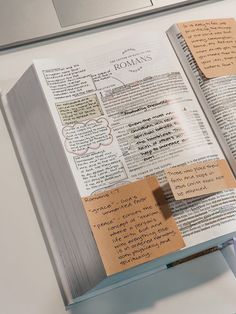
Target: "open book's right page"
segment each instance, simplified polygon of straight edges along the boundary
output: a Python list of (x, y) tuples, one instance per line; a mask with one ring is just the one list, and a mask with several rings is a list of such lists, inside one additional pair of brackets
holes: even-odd
[[(167, 34), (193, 88), (218, 140), (220, 143), (235, 174), (236, 172), (236, 76), (235, 74), (219, 76), (218, 74), (216, 77), (208, 78), (204, 75), (192, 53), (181, 32), (179, 24), (175, 24), (168, 30)], [(208, 20), (211, 21), (225, 21), (226, 25), (234, 19), (223, 19), (221, 20)], [(210, 49), (214, 52), (212, 48)]]

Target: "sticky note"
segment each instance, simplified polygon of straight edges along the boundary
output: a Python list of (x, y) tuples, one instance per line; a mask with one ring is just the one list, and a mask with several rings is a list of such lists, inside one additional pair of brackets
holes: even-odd
[(226, 160), (214, 160), (203, 162), (195, 163), (188, 165), (178, 166), (170, 168), (165, 169), (165, 173), (168, 181), (170, 185), (171, 189), (176, 200), (181, 200), (222, 191), (228, 189), (236, 188), (236, 181)]
[(156, 177), (147, 177), (147, 178), (110, 190), (87, 197), (82, 198), (83, 203), (106, 271), (108, 275), (113, 274), (137, 265), (144, 263), (161, 256), (177, 250), (185, 246), (182, 236), (172, 216)]
[(191, 52), (199, 67), (205, 76), (207, 78), (211, 78), (229, 75), (236, 75), (236, 21), (232, 18), (227, 19), (217, 19), (201, 20), (179, 23), (178, 26)]

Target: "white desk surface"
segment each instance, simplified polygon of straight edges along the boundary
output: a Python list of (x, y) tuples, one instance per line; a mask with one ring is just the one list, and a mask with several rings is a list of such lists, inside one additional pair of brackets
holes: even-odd
[[(1, 114), (0, 115), (0, 189), (1, 193), (0, 214), (0, 246), (1, 250), (0, 257), (0, 314), (61, 314), (65, 312), (60, 294), (54, 274), (41, 233), (16, 159), (12, 145)], [(32, 62), (33, 59), (40, 58), (61, 56), (73, 53), (82, 49), (90, 49), (113, 39), (120, 40), (127, 35), (140, 36), (147, 31), (165, 31), (173, 24), (180, 21), (196, 19), (230, 17), (236, 17), (236, 0), (219, 0), (217, 1), (205, 1), (205, 3), (159, 15), (154, 15), (90, 31), (7, 51), (0, 53), (0, 90), (4, 91), (9, 85), (17, 80)], [(97, 307), (99, 301), (93, 300), (93, 307), (79, 306), (72, 312), (80, 314), (88, 313), (93, 314), (111, 314), (115, 313), (126, 314), (132, 313), (147, 314), (156, 313), (151, 307), (137, 309), (137, 301), (132, 300), (136, 305), (131, 312), (132, 307), (124, 305), (129, 301), (129, 289), (126, 289), (125, 303), (121, 298), (120, 303), (124, 303), (119, 312), (106, 305), (107, 299), (103, 297), (103, 306)], [(146, 297), (150, 296), (150, 291), (146, 292), (144, 287), (143, 296), (144, 305)]]

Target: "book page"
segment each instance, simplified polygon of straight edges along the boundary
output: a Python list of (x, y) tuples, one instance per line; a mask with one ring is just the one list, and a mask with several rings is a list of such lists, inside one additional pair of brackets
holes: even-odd
[(212, 113), (215, 118), (218, 128), (221, 132), (235, 160), (236, 160), (236, 75), (231, 76), (226, 76), (206, 81), (201, 84), (201, 88), (205, 96), (210, 109)]
[(110, 275), (170, 253), (184, 247), (184, 242), (176, 224), (172, 216), (159, 185), (155, 177), (147, 177), (147, 178), (110, 190), (96, 194), (93, 196), (83, 198), (83, 203), (90, 222), (91, 228), (98, 246), (99, 251), (107, 274)]
[(209, 119), (212, 120), (211, 123), (218, 138), (220, 139), (228, 158), (230, 159), (231, 166), (236, 172), (236, 162), (235, 164), (236, 156), (236, 75), (225, 76), (209, 79), (207, 80), (199, 68), (195, 60), (178, 28), (174, 28), (170, 29), (173, 36), (173, 40), (176, 44), (175, 48), (177, 49), (182, 63), (186, 70), (189, 77), (191, 77), (191, 83), (199, 98)]
[[(225, 191), (200, 199), (176, 201), (167, 183), (164, 170), (169, 167), (203, 161), (224, 159), (223, 152), (218, 144), (172, 48), (165, 34), (152, 33), (143, 36), (130, 38), (95, 49), (96, 53), (86, 50), (66, 59), (36, 61), (35, 65), (40, 81), (69, 163), (81, 196), (86, 197), (130, 183), (151, 175), (156, 176), (164, 193), (175, 220), (187, 246), (192, 246), (235, 230), (236, 222), (236, 193), (232, 191)], [(218, 202), (222, 204), (219, 212)]]

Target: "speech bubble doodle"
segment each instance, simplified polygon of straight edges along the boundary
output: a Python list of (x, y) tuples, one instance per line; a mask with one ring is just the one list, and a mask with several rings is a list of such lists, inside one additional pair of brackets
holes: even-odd
[(109, 126), (109, 122), (104, 118), (100, 118), (96, 120), (95, 119), (87, 121), (86, 123), (78, 123), (72, 126), (67, 126), (63, 128), (62, 132), (65, 139), (65, 147), (67, 151), (74, 154), (81, 155), (86, 154), (89, 149), (93, 150), (97, 149), (101, 146), (107, 146), (111, 144), (113, 140), (113, 137), (111, 133), (111, 129)]

